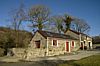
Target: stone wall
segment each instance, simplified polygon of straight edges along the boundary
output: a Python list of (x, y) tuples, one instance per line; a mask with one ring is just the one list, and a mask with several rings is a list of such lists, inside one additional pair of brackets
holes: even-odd
[[(91, 50), (92, 48), (92, 38), (84, 34), (81, 34), (81, 41), (84, 43), (85, 40), (85, 46), (87, 46), (87, 49), (90, 49), (89, 46), (89, 42), (91, 42), (90, 46), (91, 46)], [(79, 39), (79, 35), (69, 30), (66, 32), (66, 35), (69, 35), (78, 39)], [(79, 44), (80, 44), (80, 43), (79, 42)]]
[(46, 52), (45, 54), (46, 50), (47, 49), (39, 48), (41, 49), (29, 47), (27, 48), (13, 48), (11, 49), (14, 54), (14, 56), (25, 59), (35, 58), (38, 57), (42, 57), (46, 56)]
[(40, 44), (41, 48), (45, 48), (47, 43), (45, 38), (39, 33), (37, 32), (32, 39), (30, 44), (34, 45), (33, 48), (36, 48), (35, 41), (36, 41), (40, 40)]
[(25, 54), (26, 48), (13, 48), (11, 49), (14, 55), (14, 56), (22, 58)]
[(79, 35), (78, 35), (75, 33), (69, 30), (64, 34), (69, 35), (75, 38), (79, 39)]
[(75, 47), (71, 49), (71, 51), (75, 51), (79, 50), (80, 46), (80, 44), (78, 40), (76, 40), (75, 43)]
[[(56, 38), (48, 38), (48, 56), (51, 56), (63, 54), (65, 53), (65, 41), (67, 40)], [(52, 46), (52, 40), (55, 39), (58, 41), (58, 46)]]
[[(49, 49), (48, 47), (48, 56), (51, 56), (58, 55), (66, 53), (65, 47), (66, 49), (65, 45), (66, 43), (66, 39), (62, 39), (56, 38), (49, 38), (48, 45)], [(80, 48), (79, 41), (78, 40), (73, 40), (74, 41), (75, 41), (75, 47), (71, 47), (71, 43), (72, 40), (71, 40), (67, 39), (70, 43), (70, 48), (72, 53), (72, 51), (76, 51)], [(58, 41), (58, 46), (52, 46), (52, 40), (55, 39)]]
[(46, 49), (40, 48), (41, 49), (35, 48), (28, 48), (26, 51), (26, 59), (34, 58), (38, 57), (42, 57), (46, 56)]

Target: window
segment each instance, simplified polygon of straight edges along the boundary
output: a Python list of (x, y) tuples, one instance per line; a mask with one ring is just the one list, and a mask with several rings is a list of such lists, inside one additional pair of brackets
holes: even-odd
[(57, 46), (57, 42), (58, 44), (57, 40), (53, 40), (52, 44), (53, 46)]
[(84, 43), (85, 45), (85, 41), (84, 39)]
[(74, 47), (74, 41), (72, 41), (72, 47)]
[(40, 40), (36, 41), (35, 42), (36, 48), (40, 48)]
[(71, 47), (76, 47), (76, 45), (75, 41), (72, 41), (71, 43)]
[(89, 49), (91, 49), (91, 42), (88, 42), (89, 46)]

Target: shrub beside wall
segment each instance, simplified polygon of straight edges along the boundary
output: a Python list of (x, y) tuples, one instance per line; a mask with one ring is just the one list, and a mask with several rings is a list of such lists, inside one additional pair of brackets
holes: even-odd
[(4, 56), (4, 49), (0, 48), (0, 57), (3, 56)]

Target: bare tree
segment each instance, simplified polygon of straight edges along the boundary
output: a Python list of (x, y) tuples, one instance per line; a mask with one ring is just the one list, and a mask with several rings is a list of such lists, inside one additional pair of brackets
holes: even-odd
[(68, 32), (66, 31), (70, 29), (71, 23), (73, 19), (71, 18), (72, 17), (67, 14), (65, 14), (62, 19), (62, 24), (61, 29), (63, 32), (64, 33)]
[[(70, 28), (71, 24), (71, 23), (73, 20), (71, 16), (67, 14), (63, 15), (65, 16), (58, 15), (56, 16), (52, 16), (50, 19), (50, 25), (48, 25), (56, 28), (56, 32), (61, 33), (66, 33), (68, 29), (69, 30), (71, 27)], [(55, 26), (52, 26), (53, 25)], [(53, 29), (52, 28), (52, 30), (53, 30)]]
[(26, 20), (26, 14), (24, 9), (24, 5), (25, 4), (21, 3), (19, 8), (17, 9), (12, 10), (11, 12), (12, 14), (11, 13), (12, 19), (11, 17), (12, 22), (12, 26), (15, 30), (19, 30), (21, 25), (22, 21)]
[(22, 21), (26, 20), (26, 14), (24, 9), (24, 5), (25, 4), (21, 3), (18, 9), (12, 10), (11, 13), (11, 17), (12, 15), (11, 20), (12, 27), (10, 28), (13, 28), (15, 30), (16, 40), (16, 48), (20, 42), (19, 39), (19, 31), (21, 24), (22, 26)]
[(84, 33), (85, 32), (90, 30), (90, 27), (86, 21), (82, 19), (74, 18), (73, 21), (75, 30), (78, 32)]
[(46, 7), (42, 5), (36, 5), (30, 8), (28, 13), (29, 17), (29, 21), (31, 21), (32, 25), (30, 26), (34, 28), (32, 29), (36, 28), (35, 29), (37, 28), (38, 30), (42, 30), (47, 22), (48, 22), (49, 15), (50, 13), (49, 8)]
[[(63, 18), (62, 16), (58, 15), (54, 16), (53, 15), (50, 19), (50, 25), (48, 26), (52, 26), (54, 28), (55, 27), (56, 28), (56, 32), (61, 33), (62, 31)], [(52, 28), (52, 30), (53, 30), (53, 29)]]
[[(64, 17), (65, 27), (65, 31), (63, 28), (64, 33), (65, 32), (69, 29), (73, 29), (73, 27), (75, 31), (83, 33), (87, 31), (87, 33), (90, 29), (90, 26), (89, 25), (85, 20), (77, 18), (73, 16), (71, 16), (67, 14), (66, 13)], [(72, 27), (71, 28), (71, 26), (72, 26)]]

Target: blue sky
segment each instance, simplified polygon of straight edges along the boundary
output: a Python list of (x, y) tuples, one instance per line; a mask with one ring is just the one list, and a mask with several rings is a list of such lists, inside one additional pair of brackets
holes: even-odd
[[(91, 29), (89, 33), (91, 36), (98, 35), (100, 35), (100, 0), (22, 0), (24, 3), (26, 7), (27, 8), (31, 7), (33, 5), (42, 4), (50, 8), (51, 12), (51, 15), (61, 15), (67, 13), (71, 15), (76, 17), (81, 18), (87, 21), (87, 22), (91, 27)], [(8, 19), (10, 18), (9, 13), (12, 9), (15, 9), (19, 7), (21, 0), (0, 0), (0, 26), (5, 26), (9, 24), (9, 23)]]

